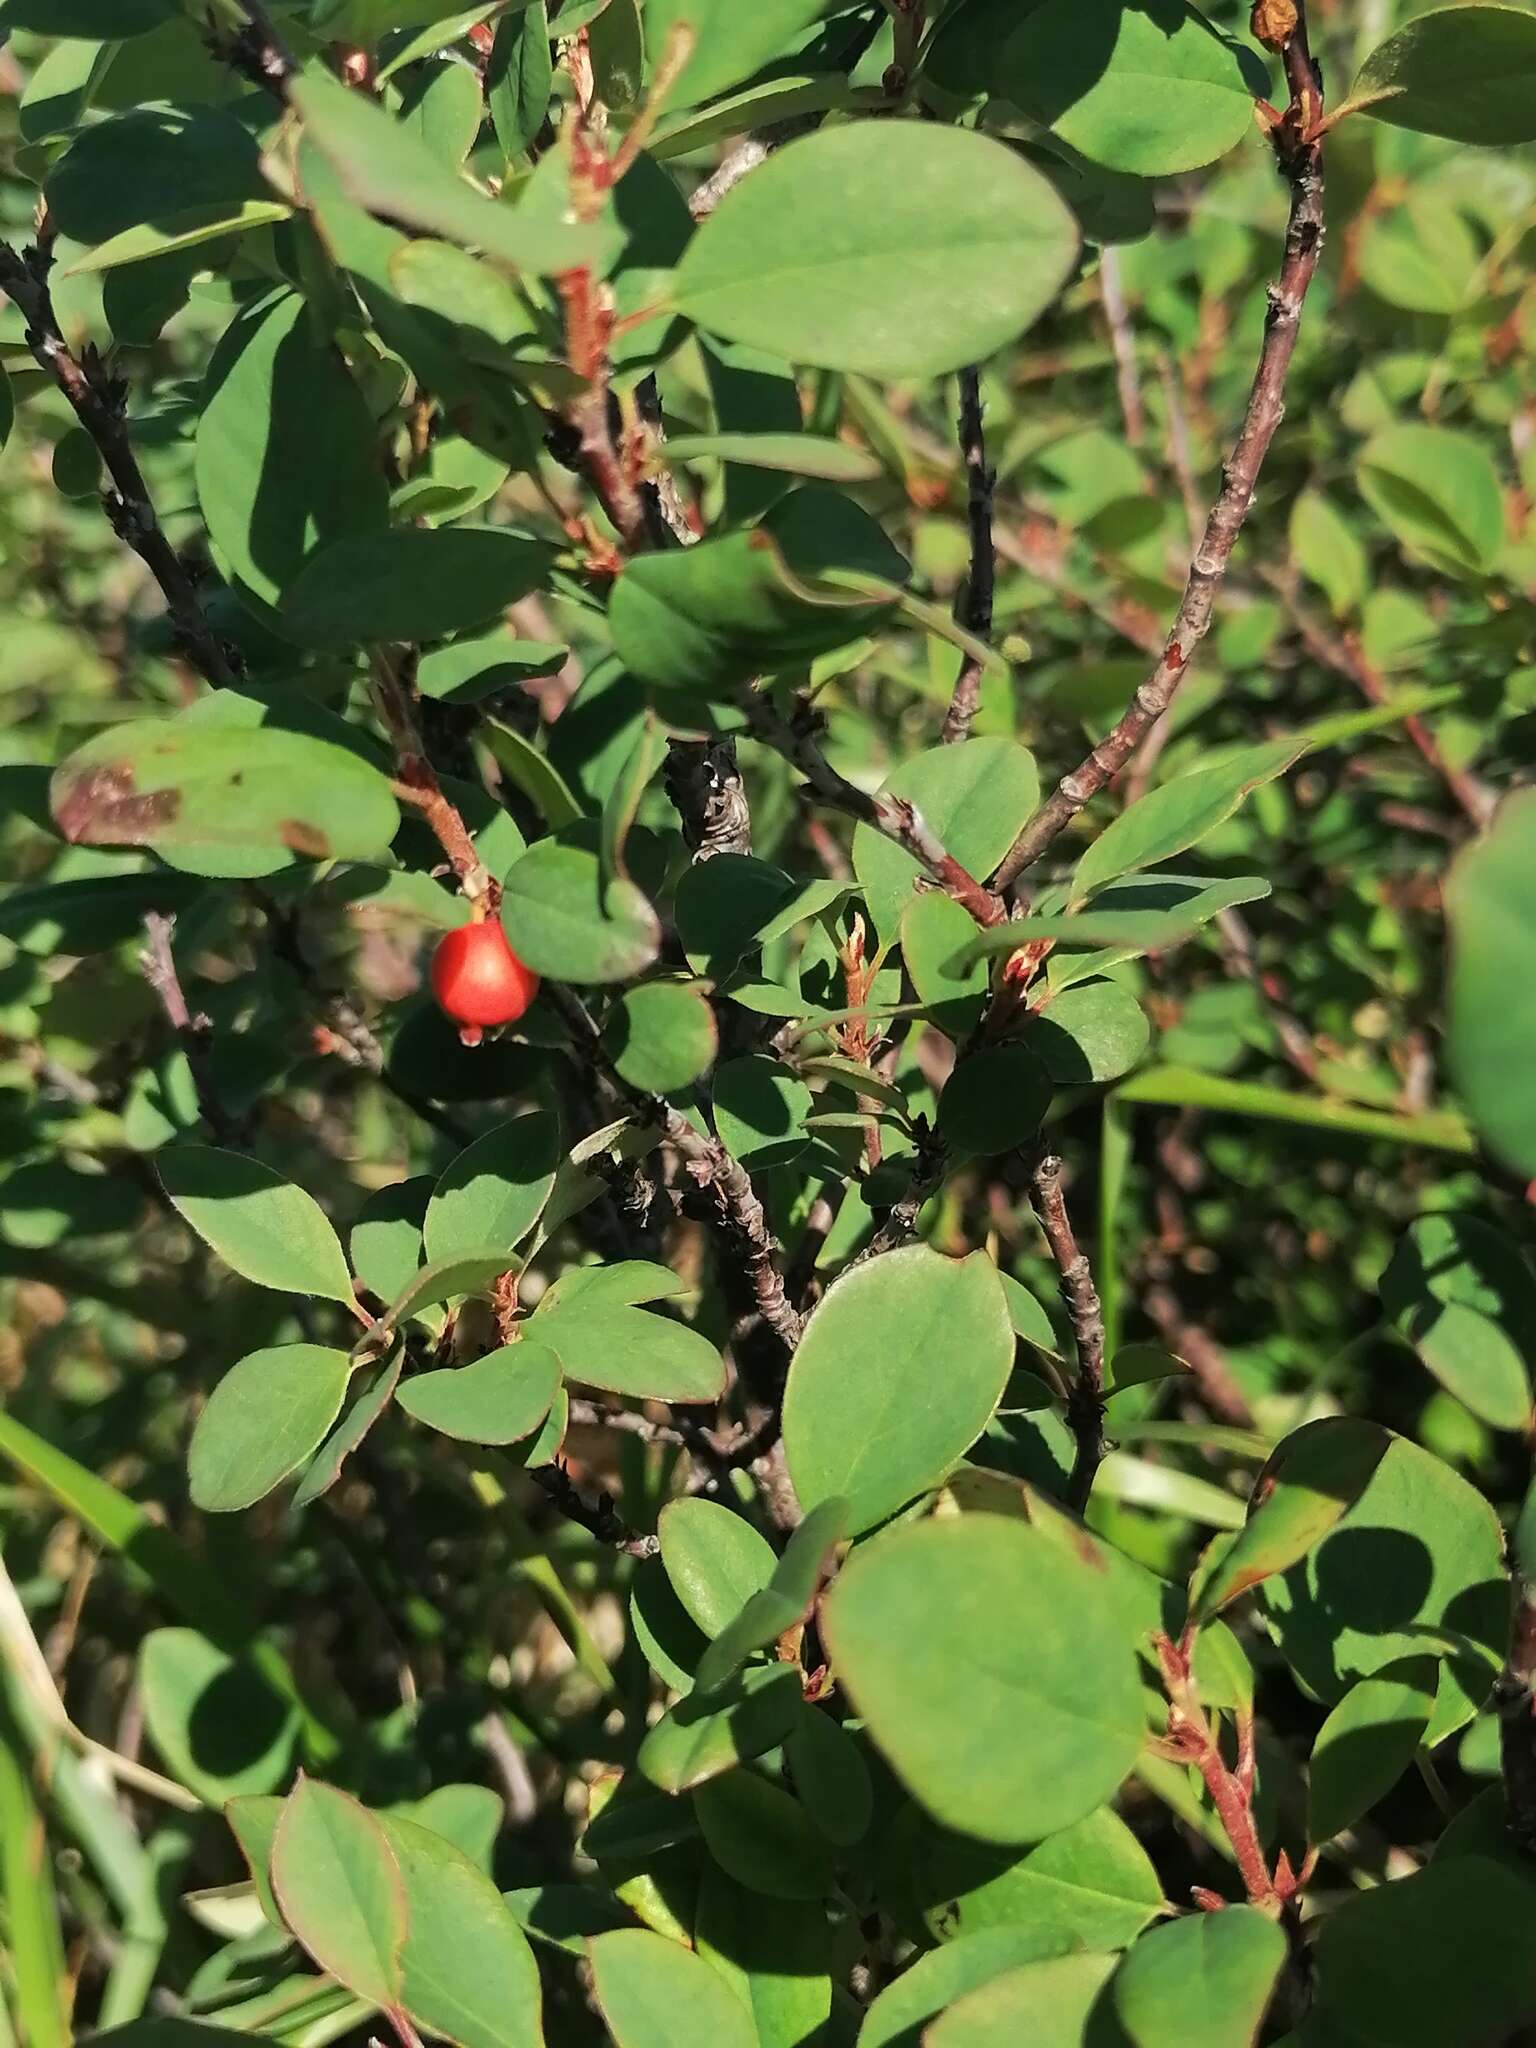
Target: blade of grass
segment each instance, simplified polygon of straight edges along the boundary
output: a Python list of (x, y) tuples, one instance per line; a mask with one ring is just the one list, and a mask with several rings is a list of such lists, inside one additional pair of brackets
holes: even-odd
[(4, 1899), (20, 2033), (30, 2048), (70, 2048), (64, 1946), (43, 1818), (33, 1795), (28, 1750), (7, 1706), (0, 1702), (0, 1893)]

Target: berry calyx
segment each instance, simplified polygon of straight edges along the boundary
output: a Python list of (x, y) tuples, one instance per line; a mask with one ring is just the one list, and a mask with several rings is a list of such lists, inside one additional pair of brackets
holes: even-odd
[(430, 979), (435, 998), (447, 1016), (464, 1027), (460, 1035), (468, 1045), (478, 1043), (482, 1030), (512, 1023), (523, 1016), (539, 990), (539, 978), (520, 959), (509, 944), (499, 920), (490, 919), (469, 923), (443, 936), (433, 956)]

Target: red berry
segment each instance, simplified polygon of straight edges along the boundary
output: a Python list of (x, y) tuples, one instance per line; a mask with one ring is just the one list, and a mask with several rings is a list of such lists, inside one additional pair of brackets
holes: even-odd
[(490, 919), (467, 924), (445, 935), (436, 949), (431, 966), (431, 986), (441, 1008), (454, 1021), (474, 1029), (477, 1037), (480, 1029), (512, 1023), (523, 1016), (539, 990), (539, 977), (527, 968), (512, 949), (498, 920)]

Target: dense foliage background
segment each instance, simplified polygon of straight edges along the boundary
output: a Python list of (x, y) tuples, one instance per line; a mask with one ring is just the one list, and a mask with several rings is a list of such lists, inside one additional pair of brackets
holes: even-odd
[[(949, 0), (0, 0), (0, 834), (0, 2043), (350, 2042), (985, 2048), (1404, 2048), (1536, 2040), (1536, 1596), (1527, 1593), (1536, 1110), (1536, 686), (1536, 14), (1525, 7), (1295, 0)], [(455, 946), (488, 964), (489, 1009), (469, 1008)]]

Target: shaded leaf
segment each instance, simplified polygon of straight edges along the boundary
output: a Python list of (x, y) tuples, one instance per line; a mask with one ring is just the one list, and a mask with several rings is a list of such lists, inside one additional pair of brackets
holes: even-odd
[(193, 1503), (208, 1512), (230, 1512), (255, 1504), (301, 1466), (318, 1447), (340, 1412), (353, 1363), (344, 1352), (309, 1344), (294, 1344), (250, 1352), (224, 1375), (198, 1418), (187, 1459)]

